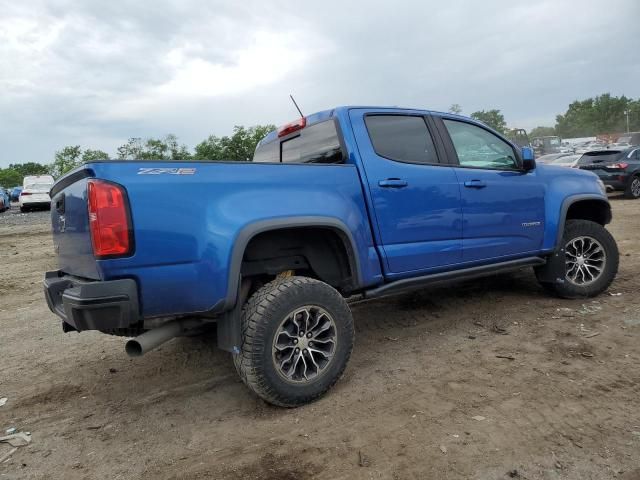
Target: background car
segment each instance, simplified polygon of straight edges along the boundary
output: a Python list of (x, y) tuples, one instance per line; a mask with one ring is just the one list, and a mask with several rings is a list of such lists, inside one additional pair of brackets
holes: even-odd
[(552, 153), (554, 154), (549, 154), (540, 156), (535, 159), (536, 163), (549, 164), (553, 162), (557, 159), (565, 156), (572, 155), (569, 153)]
[(574, 168), (577, 166), (578, 160), (583, 156), (579, 154), (572, 154), (570, 155), (564, 155), (556, 159), (549, 164), (554, 165), (567, 167)]
[(561, 138), (557, 136), (543, 136), (541, 137), (535, 137), (531, 140), (531, 144), (535, 151), (536, 155), (543, 155), (553, 153), (561, 153)]
[(631, 132), (622, 134), (616, 139), (616, 143), (619, 144), (636, 145), (640, 145), (640, 132)]
[(603, 182), (609, 191), (623, 191), (626, 198), (640, 198), (640, 147), (636, 146), (631, 148), (623, 150), (609, 149), (590, 151), (583, 154), (578, 161), (578, 168), (591, 171), (597, 175)]
[(10, 209), (11, 204), (10, 203), (10, 197), (8, 192), (2, 187), (0, 187), (0, 212), (3, 212), (9, 209)]
[(589, 141), (591, 142), (586, 142), (580, 145), (576, 146), (575, 153), (578, 154), (583, 154), (590, 151), (598, 151), (607, 149), (607, 144), (601, 142)]
[(44, 207), (49, 208), (51, 200), (49, 193), (54, 183), (53, 177), (49, 175), (43, 175), (41, 176), (28, 176), (24, 178), (24, 186), (19, 198), (20, 209), (22, 212), (37, 207)]
[(15, 186), (10, 192), (10, 196), (12, 201), (17, 202), (19, 201), (19, 197), (21, 192), (22, 192), (23, 188), (22, 186)]

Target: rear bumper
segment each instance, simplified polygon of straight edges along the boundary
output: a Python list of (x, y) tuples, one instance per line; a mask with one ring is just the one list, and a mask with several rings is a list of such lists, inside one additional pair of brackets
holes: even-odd
[(605, 185), (611, 189), (616, 190), (625, 190), (630, 179), (631, 175), (625, 172), (619, 172), (613, 173), (602, 170), (588, 170), (595, 174), (602, 180)]
[(21, 207), (45, 207), (49, 208), (51, 203), (50, 201), (30, 200), (25, 201), (23, 199), (19, 201), (20, 208)]
[(61, 317), (64, 322), (78, 331), (89, 330), (108, 330), (120, 328), (127, 328), (135, 324), (140, 320), (138, 295), (136, 282), (131, 279), (125, 279), (109, 281), (92, 281), (66, 275), (59, 271), (53, 271), (45, 273), (44, 286), (44, 291), (48, 306), (52, 312)]

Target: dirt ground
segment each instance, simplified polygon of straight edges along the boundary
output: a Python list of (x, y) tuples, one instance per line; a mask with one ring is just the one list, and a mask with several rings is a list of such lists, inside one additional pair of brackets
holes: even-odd
[[(56, 268), (46, 213), (34, 224), (0, 223), (0, 396), (9, 399), (0, 409), (0, 436), (9, 426), (32, 433), (32, 444), (19, 448), (0, 468), (0, 479), (461, 479), (640, 479), (640, 296), (640, 202), (612, 199), (615, 219), (610, 227), (622, 253), (619, 276), (609, 291), (593, 301), (567, 301), (547, 297), (529, 271), (352, 306), (357, 328), (356, 345), (344, 378), (325, 397), (311, 405), (293, 410), (270, 407), (250, 394), (237, 377), (229, 355), (216, 349), (209, 338), (179, 338), (143, 357), (130, 360), (124, 353), (124, 339), (91, 332), (63, 334), (59, 320), (47, 310), (40, 285), (44, 270)], [(11, 448), (0, 443), (0, 458)]]

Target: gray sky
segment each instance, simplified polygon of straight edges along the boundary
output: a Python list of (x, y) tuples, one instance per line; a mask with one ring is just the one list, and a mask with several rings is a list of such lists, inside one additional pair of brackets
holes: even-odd
[(453, 102), (462, 105), (464, 115), (480, 109), (501, 108), (510, 127), (530, 127), (554, 124), (555, 114), (564, 112), (571, 101), (603, 93), (640, 97), (640, 0), (524, 1), (335, 1), (307, 2), (244, 0), (240, 1), (70, 1), (0, 0), (0, 166), (26, 161), (51, 162), (55, 151), (66, 145), (80, 144), (83, 148), (100, 148), (115, 157), (117, 147), (131, 137), (157, 137), (172, 132), (191, 148), (210, 134), (223, 135), (230, 133), (234, 124), (285, 123), (297, 115), (287, 96), (293, 93), (305, 114), (343, 104), (394, 105), (446, 110)]

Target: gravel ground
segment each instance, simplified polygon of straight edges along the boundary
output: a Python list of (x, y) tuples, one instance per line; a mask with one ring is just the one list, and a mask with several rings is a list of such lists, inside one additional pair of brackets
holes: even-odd
[(18, 226), (37, 225), (48, 224), (50, 220), (50, 213), (48, 209), (42, 209), (24, 213), (21, 213), (17, 203), (12, 203), (11, 209), (0, 214), (0, 227), (7, 226)]
[[(32, 443), (16, 450), (0, 467), (0, 479), (188, 479), (322, 480), (327, 479), (448, 479), (637, 480), (640, 476), (640, 242), (639, 201), (613, 200), (614, 220), (609, 227), (621, 250), (620, 271), (610, 290), (596, 299), (565, 301), (546, 296), (529, 270), (435, 290), (352, 305), (356, 329), (356, 344), (344, 377), (325, 397), (310, 405), (293, 410), (270, 407), (250, 394), (238, 378), (229, 355), (216, 349), (209, 338), (178, 338), (140, 358), (130, 359), (124, 353), (124, 339), (93, 332), (63, 334), (59, 319), (48, 311), (42, 293), (42, 272), (56, 267), (47, 212), (0, 215), (0, 263), (5, 279), (0, 286), (0, 396), (9, 398), (0, 409), (0, 436), (9, 426), (32, 433)], [(0, 442), (0, 459), (12, 449)]]

